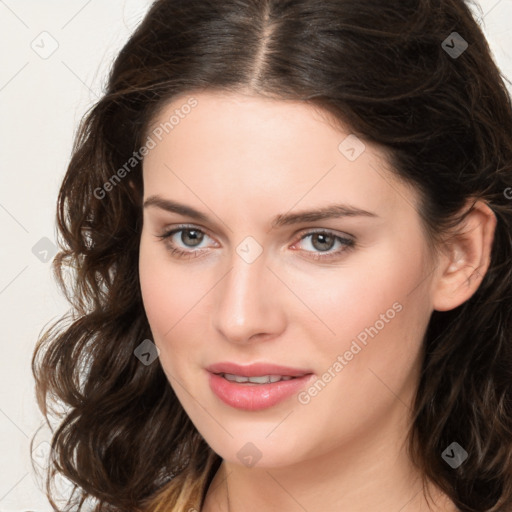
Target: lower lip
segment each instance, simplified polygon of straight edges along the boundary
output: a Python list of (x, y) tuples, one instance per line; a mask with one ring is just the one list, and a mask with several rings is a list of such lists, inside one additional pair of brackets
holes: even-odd
[(265, 384), (245, 384), (229, 381), (219, 375), (209, 372), (209, 384), (214, 394), (222, 400), (226, 404), (235, 408), (250, 411), (255, 411), (265, 409), (274, 406), (292, 395), (299, 392), (308, 382), (314, 375), (310, 374), (288, 380)]

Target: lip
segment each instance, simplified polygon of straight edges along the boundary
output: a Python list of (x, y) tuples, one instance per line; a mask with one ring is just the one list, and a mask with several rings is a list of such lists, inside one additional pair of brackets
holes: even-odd
[[(297, 393), (309, 383), (314, 376), (310, 370), (293, 368), (263, 363), (259, 363), (246, 366), (242, 366), (232, 363), (218, 363), (207, 368), (210, 388), (215, 395), (224, 403), (234, 408), (249, 411), (263, 410), (274, 406)], [(247, 384), (232, 382), (225, 379), (218, 373), (226, 373), (251, 377), (266, 375), (278, 375), (296, 377), (289, 380), (265, 384)]]

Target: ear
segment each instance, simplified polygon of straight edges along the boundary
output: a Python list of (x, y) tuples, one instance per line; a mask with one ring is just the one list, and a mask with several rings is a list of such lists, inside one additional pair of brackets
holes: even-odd
[(445, 311), (453, 309), (467, 301), (478, 289), (489, 266), (491, 257), (491, 251), (497, 219), (494, 213), (486, 203), (480, 200), (475, 203), (473, 207), (461, 223), (445, 242), (442, 251), (442, 255), (439, 259), (437, 278), (433, 284), (433, 308), (438, 311)]

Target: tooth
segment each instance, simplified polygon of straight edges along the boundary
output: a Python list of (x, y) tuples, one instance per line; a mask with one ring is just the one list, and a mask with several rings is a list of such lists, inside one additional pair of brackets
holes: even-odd
[(247, 377), (240, 376), (226, 373), (224, 376), (227, 380), (232, 381), (234, 381), (240, 383), (244, 383), (249, 381), (249, 378)]
[(274, 383), (283, 380), (283, 381), (292, 379), (294, 377), (288, 376), (272, 375), (258, 376), (252, 377), (240, 376), (226, 373), (222, 376), (227, 379), (226, 380), (239, 383), (246, 383), (261, 384)]
[(258, 384), (264, 384), (270, 382), (270, 376), (266, 375), (268, 376), (249, 377), (249, 382), (252, 382)]

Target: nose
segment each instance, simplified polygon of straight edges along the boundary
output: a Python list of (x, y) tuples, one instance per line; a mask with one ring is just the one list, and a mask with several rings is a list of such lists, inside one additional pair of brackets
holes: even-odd
[(213, 320), (214, 328), (227, 340), (234, 343), (245, 343), (249, 341), (264, 340), (278, 336), (285, 328), (286, 323), (283, 290), (283, 284), (276, 277), (272, 271), (267, 268), (268, 263), (264, 252), (254, 261), (249, 263), (236, 253), (233, 254), (231, 269), (216, 287), (215, 307), (213, 314)]

